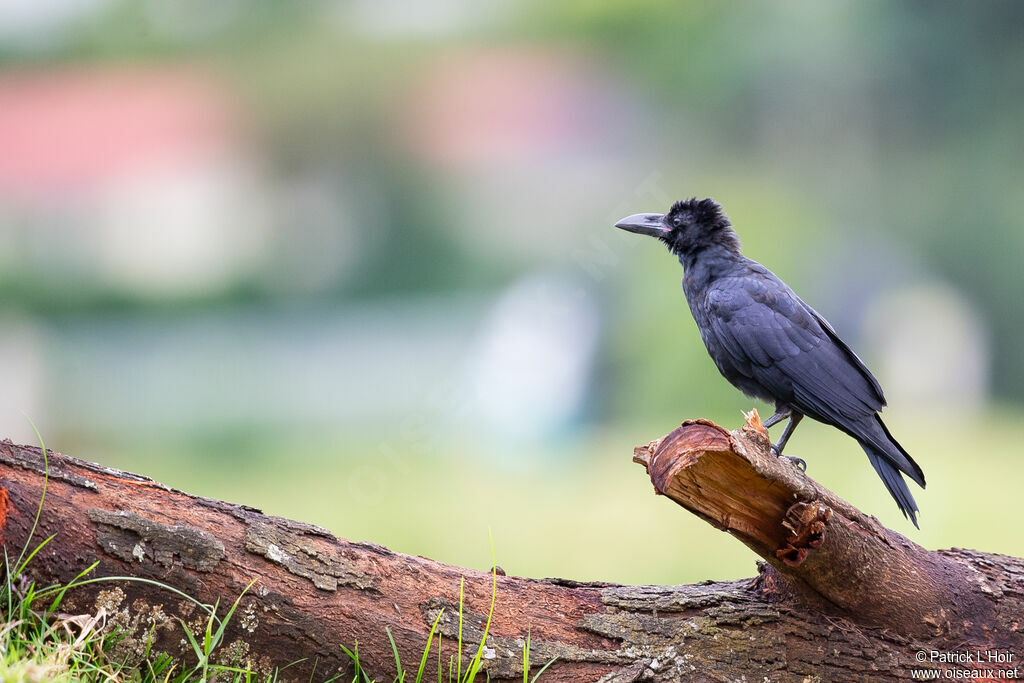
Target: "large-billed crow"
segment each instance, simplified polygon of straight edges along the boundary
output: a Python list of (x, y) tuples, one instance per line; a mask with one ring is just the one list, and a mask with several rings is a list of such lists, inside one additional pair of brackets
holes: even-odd
[(902, 512), (917, 526), (917, 506), (900, 471), (924, 488), (925, 480), (922, 470), (889, 432), (878, 413), (886, 404), (881, 387), (864, 364), (821, 315), (801, 300), (788, 286), (764, 266), (742, 255), (739, 240), (722, 208), (712, 199), (677, 201), (667, 214), (636, 214), (620, 220), (615, 227), (659, 238), (678, 258), (684, 269), (682, 287), (706, 348), (723, 376), (746, 394), (775, 404), (775, 414), (764, 422), (767, 428), (789, 417), (789, 421), (773, 451), (779, 456), (803, 415), (835, 427), (857, 439)]

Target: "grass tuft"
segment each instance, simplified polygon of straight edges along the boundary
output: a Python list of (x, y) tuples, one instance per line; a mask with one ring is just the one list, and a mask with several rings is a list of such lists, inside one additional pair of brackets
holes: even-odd
[[(455, 655), (450, 655), (447, 664), (447, 683), (474, 683), (482, 668), (488, 632), (493, 618), (497, 588), (497, 566), (492, 535), (491, 540), (492, 563), (490, 608), (480, 642), (464, 673), (462, 658), (463, 645), (464, 599), (465, 577), (460, 577), (458, 610), (457, 650)], [(444, 683), (445, 669), (442, 657), (442, 634), (436, 630), (445, 611), (442, 607), (431, 627), (415, 679), (415, 683), (421, 683), (427, 661), (435, 634), (437, 635), (438, 646), (437, 665), (438, 683)], [(357, 641), (351, 650), (342, 645), (341, 648), (353, 663), (355, 675), (351, 683), (376, 683), (376, 679), (372, 678), (364, 669), (359, 659)], [(551, 659), (531, 678), (529, 677), (531, 640), (529, 632), (523, 647), (523, 683), (536, 683), (547, 668), (556, 661), (557, 657)], [(392, 679), (392, 683), (404, 683), (408, 672), (403, 668), (397, 646), (390, 629), (386, 628), (386, 634), (389, 640), (395, 661), (397, 675)]]
[[(33, 559), (52, 540), (52, 536), (32, 545), (44, 505), (48, 478), (48, 450), (36, 429), (44, 459), (44, 481), (42, 493), (28, 537), (17, 558), (12, 558), (4, 546), (0, 595), (0, 680), (5, 683), (66, 682), (186, 683), (214, 680), (225, 683), (264, 681), (276, 682), (280, 670), (261, 675), (248, 668), (214, 663), (215, 656), (228, 655), (222, 648), (225, 631), (242, 598), (255, 582), (249, 584), (223, 617), (218, 616), (218, 605), (208, 605), (171, 586), (139, 577), (89, 577), (99, 562), (86, 567), (70, 582), (46, 586), (38, 586), (26, 572)], [(165, 654), (152, 651), (152, 631), (139, 660), (130, 662), (115, 655), (115, 648), (125, 635), (108, 623), (108, 615), (101, 606), (95, 614), (70, 615), (60, 611), (68, 590), (102, 582), (107, 583), (139, 582), (153, 585), (197, 605), (206, 616), (201, 644), (182, 621), (182, 629), (195, 657), (195, 664), (186, 665)]]

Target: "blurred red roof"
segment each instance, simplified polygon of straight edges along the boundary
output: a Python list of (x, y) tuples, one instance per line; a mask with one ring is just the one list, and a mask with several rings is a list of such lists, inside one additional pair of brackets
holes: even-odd
[(461, 164), (504, 163), (534, 159), (538, 156), (561, 155), (572, 149), (586, 149), (607, 136), (618, 125), (614, 94), (606, 77), (578, 57), (561, 51), (522, 47), (460, 51), (426, 65), (407, 97), (399, 124), (414, 153), (432, 162)]
[(189, 67), (109, 67), (34, 69), (0, 72), (0, 194), (34, 196), (87, 190), (110, 179), (156, 167), (173, 165), (215, 152), (231, 144), (235, 128), (232, 103), (228, 94), (211, 74)]

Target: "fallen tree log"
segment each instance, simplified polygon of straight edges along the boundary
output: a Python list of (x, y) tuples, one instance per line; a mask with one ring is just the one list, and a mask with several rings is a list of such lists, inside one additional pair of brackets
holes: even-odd
[[(755, 415), (744, 429), (731, 433), (707, 421), (689, 421), (662, 439), (635, 450), (634, 459), (646, 467), (656, 490), (734, 536), (767, 560), (755, 579), (676, 586), (634, 586), (497, 576), (493, 622), (487, 635), (485, 669), (492, 680), (521, 680), (523, 643), (530, 634), (532, 670), (557, 657), (541, 681), (820, 680), (905, 680), (914, 669), (1012, 671), (1024, 654), (1024, 560), (966, 550), (927, 551), (869, 518), (769, 452), (767, 439)], [(246, 506), (192, 496), (141, 477), (50, 452), (46, 465), (39, 449), (0, 443), (0, 538), (9, 555), (16, 556), (28, 539), (45, 483), (46, 495), (35, 539), (54, 537), (30, 565), (29, 572), (41, 584), (67, 582), (95, 561), (95, 576), (132, 576), (162, 582), (208, 603), (232, 604), (254, 579), (229, 625), (219, 661), (246, 665), (263, 674), (288, 665), (278, 680), (324, 680), (351, 667), (340, 646), (358, 644), (363, 666), (388, 681), (396, 666), (384, 628), (389, 628), (404, 662), (419, 662), (431, 625), (442, 609), (443, 661), (458, 653), (467, 661), (481, 639), (492, 595), (492, 575), (391, 552), (380, 546), (341, 540), (319, 527), (268, 516)], [(150, 637), (153, 650), (188, 657), (182, 622), (197, 630), (204, 623), (194, 604), (151, 583), (114, 581), (72, 590), (61, 609), (104, 614), (126, 635), (119, 644), (123, 656), (139, 655)], [(465, 580), (464, 652), (455, 653), (460, 583)], [(429, 677), (436, 676), (436, 640)]]

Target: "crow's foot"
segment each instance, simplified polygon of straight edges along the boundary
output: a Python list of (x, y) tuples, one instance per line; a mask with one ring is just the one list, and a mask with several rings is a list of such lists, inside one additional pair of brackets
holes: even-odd
[(771, 452), (778, 457), (788, 461), (806, 473), (807, 467), (806, 461), (798, 457), (786, 455), (782, 455), (777, 445), (773, 445), (771, 448)]
[(783, 456), (779, 456), (789, 461), (797, 467), (802, 471), (806, 473), (807, 469), (806, 461), (798, 457), (792, 456)]

